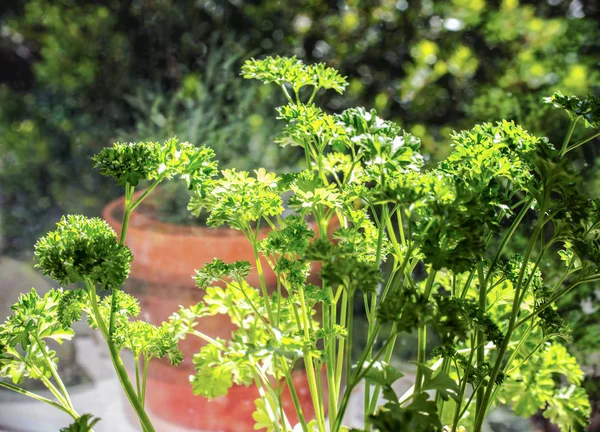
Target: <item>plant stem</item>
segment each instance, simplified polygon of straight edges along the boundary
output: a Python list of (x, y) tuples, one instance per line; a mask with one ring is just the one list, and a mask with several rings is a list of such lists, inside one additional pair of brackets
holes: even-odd
[(86, 278), (85, 283), (89, 290), (92, 309), (94, 317), (101, 332), (107, 343), (113, 365), (123, 389), (130, 403), (134, 409), (139, 419), (142, 429), (147, 432), (156, 432), (142, 405), (129, 379), (124, 365), (117, 349), (111, 339), (105, 324), (100, 314), (98, 306), (95, 286)]
[[(315, 418), (319, 432), (325, 432), (324, 413), (320, 402), (320, 398), (316, 381), (316, 376), (312, 356), (305, 348), (304, 353), (304, 362), (309, 384), (309, 388), (315, 411)], [(308, 339), (310, 336), (309, 320), (311, 319), (306, 307), (303, 288), (300, 286), (298, 289), (298, 294), (301, 305), (303, 324), (304, 336)]]
[[(418, 343), (417, 362), (422, 365), (426, 360), (426, 335), (427, 331), (425, 323), (421, 318), (418, 329)], [(431, 268), (425, 285), (424, 296), (428, 301), (436, 274), (436, 270), (432, 269)], [(418, 367), (415, 380), (415, 393), (419, 393), (422, 385), (423, 376), (422, 369)]]
[[(384, 360), (386, 364), (389, 364), (392, 356), (396, 341), (397, 337), (397, 322), (392, 325), (390, 340), (391, 340), (386, 349)], [(377, 385), (374, 389), (373, 394), (371, 398), (371, 403), (369, 407), (369, 414), (373, 414), (377, 406), (377, 402), (379, 398), (379, 394), (381, 390), (381, 385)]]
[[(479, 309), (482, 314), (486, 311), (487, 290), (486, 285), (486, 279), (484, 276), (483, 261), (480, 261), (478, 266), (479, 288), (479, 304), (478, 302)], [(485, 361), (485, 334), (481, 328), (477, 333), (477, 337), (476, 341), (477, 347), (477, 359), (476, 357), (477, 366), (480, 367)], [(481, 409), (485, 390), (482, 385), (477, 389), (476, 410), (476, 416)]]
[[(349, 339), (352, 335), (352, 331), (348, 325), (348, 310), (352, 316), (352, 307), (349, 308), (349, 298), (347, 290), (343, 289), (341, 310), (340, 315), (340, 322), (343, 326), (345, 322), (348, 334), (347, 338), (340, 338), (338, 345), (336, 360), (337, 360), (336, 373), (336, 381), (335, 385), (338, 392), (338, 398), (341, 391), (341, 379), (343, 374), (344, 364), (344, 360), (348, 357), (345, 353), (345, 345), (346, 339)], [(351, 344), (347, 347), (351, 352)]]
[(580, 117), (578, 116), (574, 119), (570, 119), (569, 127), (568, 128), (567, 133), (563, 141), (559, 155), (561, 158), (567, 152), (567, 148), (576, 124)]
[(519, 213), (512, 223), (508, 230), (506, 234), (503, 238), (498, 248), (495, 253), (491, 263), (489, 267), (485, 282), (486, 287), (492, 276), (493, 271), (499, 260), (506, 246), (516, 231), (518, 227), (522, 221), (527, 212), (530, 208), (534, 198), (532, 195), (523, 205)]
[(489, 380), (480, 408), (479, 412), (476, 417), (473, 432), (481, 432), (486, 413), (491, 402), (491, 398), (495, 383), (502, 366), (503, 358), (509, 345), (512, 334), (515, 329), (516, 320), (520, 309), (520, 302), (522, 283), (523, 279), (533, 248), (542, 229), (543, 225), (543, 219), (539, 218), (530, 239), (524, 256), (515, 290), (511, 314), (507, 331), (503, 342), (498, 350), (497, 358), (491, 373)]
[(35, 333), (31, 333), (36, 342), (40, 350), (50, 369), (51, 373), (59, 387), (63, 395), (68, 407), (72, 410), (74, 409), (73, 405), (66, 388), (56, 369), (56, 366), (48, 356), (45, 348), (46, 346)]
[(149, 357), (145, 356), (144, 358), (143, 375), (142, 382), (142, 386), (141, 403), (143, 408), (145, 408), (145, 399), (146, 389), (147, 379), (147, 375), (150, 359)]
[(546, 302), (534, 311), (529, 314), (517, 322), (514, 329), (518, 328), (533, 317), (537, 316), (543, 311), (552, 305), (562, 297), (574, 289), (574, 288), (583, 283), (595, 282), (600, 280), (600, 274), (595, 276), (580, 280), (574, 283), (570, 286), (560, 292), (552, 296), (551, 299)]
[(463, 378), (459, 391), (459, 401), (456, 402), (455, 411), (452, 424), (452, 432), (456, 432), (460, 418), (461, 408), (462, 402), (466, 388), (467, 384), (467, 376), (472, 363), (475, 352), (475, 348), (473, 345), (474, 340), (471, 337), (471, 347), (469, 357)]
[(141, 398), (142, 393), (141, 388), (141, 383), (139, 365), (139, 358), (134, 358), (135, 365), (135, 369), (136, 387), (138, 398), (142, 399)]
[(309, 431), (303, 412), (302, 407), (299, 400), (289, 369), (285, 373), (286, 384), (287, 383), (292, 399), (303, 432), (309, 432)]
[(565, 154), (581, 146), (595, 138), (599, 136), (600, 136), (600, 130), (592, 135), (576, 143), (566, 150)]
[(267, 311), (268, 318), (270, 323), (273, 324), (275, 323), (272, 312), (271, 308), (269, 295), (267, 289), (261, 262), (259, 254), (257, 247), (257, 242), (255, 239), (251, 239), (256, 264), (256, 268), (260, 281), (261, 289), (265, 304), (265, 308)]
[[(136, 201), (131, 203), (130, 208), (131, 211), (135, 210), (153, 190), (165, 179), (165, 175), (163, 174), (152, 183), (143, 193)], [(131, 199), (132, 197), (133, 199), (133, 193), (132, 195)]]
[(75, 411), (64, 406), (49, 399), (31, 392), (30, 392), (12, 384), (0, 380), (0, 387), (3, 387), (7, 389), (31, 398), (48, 404), (64, 412), (76, 420), (79, 416)]

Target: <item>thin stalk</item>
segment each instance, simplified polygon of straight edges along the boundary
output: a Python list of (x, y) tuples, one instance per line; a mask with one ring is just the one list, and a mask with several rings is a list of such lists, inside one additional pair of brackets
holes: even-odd
[(320, 88), (321, 87), (316, 86), (315, 85), (312, 93), (307, 103), (307, 105), (309, 105), (313, 102), (314, 98), (315, 97), (317, 93)]
[[(424, 364), (426, 360), (426, 334), (427, 330), (424, 321), (420, 320), (418, 331), (418, 343), (417, 362), (420, 364)], [(431, 292), (437, 271), (431, 268), (425, 285), (424, 296), (426, 300), (428, 300)], [(421, 368), (417, 368), (417, 371), (415, 379), (415, 393), (419, 392), (422, 386), (423, 374)]]
[(567, 133), (563, 141), (559, 155), (560, 157), (564, 156), (564, 155), (567, 151), (568, 144), (570, 140), (577, 122), (578, 121), (580, 117), (578, 116), (574, 119), (570, 119), (569, 127), (568, 128)]
[(354, 303), (354, 292), (348, 296), (348, 302), (347, 309), (348, 307), (347, 320), (347, 328), (348, 334), (346, 352), (346, 365), (347, 383), (350, 378), (352, 367), (353, 336), (354, 323), (353, 325), (354, 317), (353, 305)]
[(552, 296), (550, 300), (546, 302), (533, 312), (532, 312), (517, 322), (515, 329), (519, 328), (519, 327), (532, 318), (538, 315), (543, 311), (552, 305), (562, 297), (567, 294), (580, 284), (584, 283), (595, 282), (600, 280), (600, 275), (596, 275), (596, 276), (580, 280), (574, 283), (565, 289), (560, 292)]
[(256, 269), (260, 280), (261, 291), (265, 302), (265, 307), (267, 311), (268, 318), (270, 323), (274, 323), (273, 315), (272, 313), (269, 296), (260, 259), (259, 253), (257, 248), (256, 241), (252, 241), (252, 245), (255, 258), (256, 265)]
[(129, 379), (124, 365), (117, 349), (111, 339), (105, 324), (100, 314), (97, 302), (96, 290), (94, 285), (86, 278), (85, 283), (89, 290), (92, 309), (93, 314), (99, 328), (108, 345), (112, 362), (122, 387), (130, 403), (134, 409), (137, 415), (143, 430), (147, 432), (156, 432), (142, 405)]
[(456, 432), (458, 424), (460, 417), (462, 401), (464, 397), (465, 389), (466, 391), (467, 381), (466, 376), (468, 375), (473, 359), (475, 352), (476, 352), (475, 347), (473, 347), (474, 340), (471, 337), (471, 347), (468, 361), (464, 376), (459, 391), (459, 400), (456, 404), (455, 411), (452, 424), (452, 432)]
[(56, 369), (56, 366), (49, 357), (46, 351), (45, 346), (36, 334), (32, 332), (32, 335), (36, 342), (40, 350), (50, 369), (51, 373), (60, 389), (69, 408), (74, 409), (73, 405), (66, 388)]
[[(333, 419), (335, 418), (337, 409), (337, 392), (335, 386), (336, 382), (335, 365), (334, 361), (335, 357), (335, 348), (336, 340), (325, 340), (325, 345), (324, 349), (327, 353), (328, 358), (325, 364), (326, 370), (328, 387), (329, 389), (328, 394), (329, 414), (330, 428), (333, 424)], [(322, 312), (323, 327), (328, 334), (332, 327), (330, 310), (327, 305), (323, 305)]]
[(76, 420), (79, 416), (75, 412), (68, 408), (47, 398), (28, 391), (21, 388), (12, 384), (0, 380), (0, 386), (20, 394), (31, 398), (48, 404), (64, 412)]
[(506, 234), (503, 238), (497, 250), (496, 251), (489, 268), (486, 278), (486, 285), (490, 281), (493, 271), (499, 260), (506, 246), (516, 231), (530, 207), (534, 199), (533, 195), (526, 201), (521, 210), (510, 226)]
[[(376, 254), (376, 262), (380, 268), (382, 264), (382, 254), (383, 240), (386, 230), (386, 225), (385, 221), (389, 221), (389, 211), (387, 203), (386, 203), (381, 206), (381, 219), (377, 218), (376, 210), (372, 212), (378, 226), (378, 236)], [(367, 302), (365, 305), (368, 309), (367, 313), (369, 318), (369, 322), (374, 322), (376, 315), (377, 298), (381, 296), (384, 290), (380, 282), (377, 294), (371, 296), (371, 301), (370, 306)], [(368, 413), (371, 402), (371, 387), (369, 383), (365, 383), (363, 411), (364, 415), (364, 420), (365, 426), (368, 422)], [(371, 325), (368, 329), (368, 335), (371, 331)], [(370, 354), (372, 357), (372, 348)], [(375, 333), (375, 339), (377, 336)]]
[(503, 342), (498, 350), (497, 358), (491, 373), (481, 406), (475, 421), (474, 432), (480, 432), (482, 427), (486, 412), (489, 407), (490, 401), (497, 377), (502, 367), (503, 358), (509, 345), (512, 334), (515, 329), (516, 320), (520, 309), (520, 303), (519, 303), (522, 285), (524, 275), (529, 262), (529, 259), (543, 226), (541, 217), (536, 224), (526, 250), (515, 290), (512, 310), (506, 335)]
[(363, 361), (359, 366), (352, 382), (349, 384), (344, 393), (338, 414), (331, 432), (337, 432), (340, 430), (342, 421), (348, 405), (351, 393), (354, 388), (366, 375), (379, 358), (387, 349), (392, 339), (390, 337), (386, 342), (373, 357), (366, 368), (362, 368)]
[[(486, 279), (484, 275), (483, 265), (483, 261), (481, 261), (478, 266), (479, 290), (479, 301), (478, 306), (481, 313), (485, 313), (487, 307), (486, 302), (487, 298)], [(485, 341), (485, 333), (480, 329), (477, 333), (477, 359), (476, 357), (477, 366), (480, 367), (485, 361), (485, 349), (484, 345)], [(476, 415), (480, 411), (482, 404), (485, 391), (482, 385), (477, 390), (476, 411)]]
[[(335, 385), (338, 392), (338, 397), (341, 390), (341, 381), (343, 373), (345, 356), (345, 346), (346, 338), (340, 338), (338, 343), (338, 347), (336, 359), (337, 363), (336, 368), (336, 381)], [(347, 290), (343, 289), (342, 300), (340, 315), (340, 323), (346, 323), (347, 330), (349, 335), (351, 335), (351, 331), (347, 324), (348, 309), (351, 315), (353, 313), (352, 308), (349, 308), (349, 300)], [(351, 344), (350, 347), (351, 350)]]
[(289, 370), (286, 370), (285, 377), (292, 399), (297, 415), (302, 428), (302, 432), (309, 432), (308, 426), (306, 422), (298, 396)]
[(600, 136), (600, 130), (592, 135), (576, 143), (566, 150), (565, 154), (581, 146), (595, 138), (599, 136)]
[[(441, 417), (441, 415), (443, 411), (443, 407), (445, 402), (443, 397), (442, 396), (442, 392), (438, 390), (435, 394), (435, 402), (437, 406), (437, 410)], [(443, 372), (448, 373), (451, 364), (449, 358), (445, 357), (442, 362), (442, 366), (441, 367)]]
[(142, 407), (146, 408), (145, 407), (145, 399), (147, 380), (147, 376), (150, 359), (148, 356), (145, 356), (144, 359), (143, 373), (142, 382), (142, 392), (141, 399)]
[(150, 185), (137, 200), (130, 205), (130, 207), (131, 211), (135, 210), (144, 200), (165, 178), (166, 176), (163, 174)]
[(142, 393), (141, 388), (140, 368), (139, 367), (139, 358), (134, 358), (135, 365), (135, 369), (136, 387), (138, 398), (142, 399), (141, 398)]
[[(38, 375), (40, 380), (58, 401), (62, 406), (69, 408), (74, 411), (69, 405), (67, 401), (61, 393), (52, 383), (45, 375), (42, 371), (33, 364), (24, 358), (16, 351), (12, 350), (11, 353), (21, 361), (23, 362), (29, 367)], [(31, 344), (30, 347), (31, 350)]]
[[(315, 411), (315, 418), (319, 432), (325, 432), (324, 413), (320, 401), (319, 393), (316, 381), (316, 376), (312, 356), (306, 349), (305, 351), (304, 362), (308, 380), (309, 388)], [(303, 324), (304, 336), (308, 339), (310, 336), (310, 327), (309, 329), (310, 316), (307, 311), (302, 287), (300, 285), (298, 294), (301, 305)]]
[[(392, 325), (390, 340), (391, 340), (387, 347), (385, 351), (384, 360), (387, 365), (391, 360), (397, 337), (397, 322)], [(377, 385), (374, 389), (373, 394), (371, 398), (371, 403), (369, 407), (369, 414), (373, 414), (377, 406), (377, 402), (379, 398), (379, 394), (381, 390), (381, 385)]]

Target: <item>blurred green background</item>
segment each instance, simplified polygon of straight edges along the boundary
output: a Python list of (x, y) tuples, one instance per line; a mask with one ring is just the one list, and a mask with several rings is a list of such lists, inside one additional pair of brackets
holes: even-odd
[[(568, 118), (540, 102), (543, 97), (558, 89), (567, 94), (600, 93), (600, 2), (596, 0), (491, 1), (479, 0), (293, 0), (105, 0), (1, 0), (0, 11), (0, 255), (29, 261), (34, 241), (64, 213), (96, 214), (121, 191), (91, 168), (90, 155), (117, 140), (160, 140), (170, 136), (214, 147), (222, 165), (250, 169), (259, 165), (278, 170), (293, 169), (299, 155), (292, 149), (281, 149), (272, 142), (279, 129), (273, 108), (282, 102), (272, 88), (240, 79), (239, 68), (247, 57), (267, 55), (295, 55), (308, 62), (325, 62), (347, 75), (350, 84), (344, 96), (327, 95), (323, 102), (333, 112), (358, 104), (374, 109), (421, 138), (430, 163), (442, 158), (449, 152), (449, 133), (487, 120), (514, 119), (531, 132), (562, 141)], [(574, 329), (574, 348), (585, 363), (588, 353), (600, 348), (600, 325), (597, 318), (600, 291), (592, 287), (578, 292), (562, 306)], [(600, 170), (593, 144), (572, 152), (587, 177), (590, 195), (600, 196)], [(167, 207), (185, 209), (185, 200), (175, 201)]]

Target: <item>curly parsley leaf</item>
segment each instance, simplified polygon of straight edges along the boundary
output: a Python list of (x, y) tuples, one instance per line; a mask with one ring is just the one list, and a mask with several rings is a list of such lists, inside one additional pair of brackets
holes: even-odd
[(398, 403), (389, 402), (379, 408), (377, 412), (370, 417), (371, 423), (375, 429), (381, 432), (396, 431), (427, 432), (441, 432), (442, 426), (437, 411), (436, 402), (428, 400), (428, 395), (425, 393), (420, 393), (414, 397), (412, 403), (405, 407), (401, 407)]
[(296, 92), (305, 86), (312, 86), (316, 88), (332, 89), (341, 94), (347, 85), (346, 79), (342, 76), (335, 69), (328, 67), (324, 64), (319, 64), (307, 65), (295, 57), (269, 57), (260, 60), (254, 59), (247, 60), (242, 69), (242, 74), (245, 79), (256, 79), (266, 83), (275, 83), (281, 86), (288, 85)]
[(94, 167), (99, 168), (102, 174), (113, 178), (122, 188), (127, 184), (137, 186), (140, 180), (155, 180), (159, 178), (171, 178), (177, 174), (185, 180), (191, 189), (216, 174), (217, 167), (216, 162), (212, 161), (214, 154), (213, 150), (207, 147), (197, 147), (187, 142), (179, 142), (178, 138), (173, 137), (161, 144), (157, 142), (116, 143), (111, 147), (105, 148), (93, 157)]
[(69, 426), (64, 428), (61, 428), (59, 432), (91, 432), (93, 427), (100, 421), (100, 418), (96, 418), (91, 414), (83, 414)]
[(133, 257), (128, 247), (118, 242), (116, 233), (105, 221), (99, 218), (90, 218), (80, 215), (63, 216), (56, 226), (56, 230), (39, 239), (35, 246), (34, 256), (37, 261), (36, 267), (40, 269), (44, 275), (48, 276), (64, 285), (87, 280), (95, 284), (101, 289), (109, 289), (121, 287), (128, 275)]

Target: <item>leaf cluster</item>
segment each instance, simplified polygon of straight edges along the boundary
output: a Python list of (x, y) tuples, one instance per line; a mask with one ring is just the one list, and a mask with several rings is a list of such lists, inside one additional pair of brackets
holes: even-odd
[[(63, 293), (61, 289), (52, 289), (43, 296), (39, 296), (33, 287), (30, 292), (20, 295), (17, 302), (10, 307), (13, 313), (0, 328), (0, 377), (10, 377), (15, 384), (19, 384), (26, 378), (40, 379), (51, 375), (50, 367), (54, 367), (58, 360), (55, 352), (46, 345), (45, 340), (51, 339), (59, 343), (71, 339), (74, 333), (70, 326), (62, 325), (58, 318), (58, 306), (60, 298)], [(50, 358), (51, 365), (45, 360)]]
[(214, 154), (213, 150), (207, 147), (197, 147), (187, 142), (180, 142), (174, 136), (163, 143), (153, 142), (121, 143), (117, 142), (111, 147), (106, 147), (93, 158), (95, 168), (99, 168), (102, 174), (112, 178), (123, 188), (128, 184), (132, 186), (137, 186), (140, 180), (155, 180), (161, 178), (171, 178), (177, 175), (186, 181), (190, 189), (194, 188), (209, 178), (216, 174), (217, 168), (216, 162), (212, 161)]
[[(585, 390), (581, 386), (584, 374), (578, 365), (576, 359), (569, 354), (563, 345), (554, 343), (544, 345), (541, 349), (536, 351), (525, 361), (520, 356), (515, 359), (514, 364), (515, 369), (504, 383), (500, 390), (499, 399), (503, 402), (510, 402), (516, 414), (522, 416), (530, 416), (542, 409), (544, 416), (560, 427), (561, 431), (583, 430), (588, 423), (591, 410)], [(555, 379), (556, 375), (562, 378), (559, 380)]]
[(44, 274), (64, 285), (87, 280), (102, 289), (111, 289), (121, 287), (128, 275), (133, 257), (128, 247), (118, 242), (116, 233), (105, 221), (99, 218), (90, 218), (80, 215), (63, 216), (56, 226), (56, 230), (39, 239), (35, 246), (34, 256), (37, 261), (36, 267)]
[(340, 75), (338, 71), (321, 63), (308, 65), (295, 57), (272, 57), (268, 56), (263, 59), (251, 59), (247, 61), (242, 68), (242, 76), (247, 79), (256, 79), (266, 83), (275, 83), (281, 86), (288, 85), (297, 93), (303, 86), (311, 86), (317, 89), (332, 89), (341, 94), (347, 85), (346, 79)]
[(278, 185), (279, 178), (273, 173), (268, 172), (262, 168), (255, 171), (255, 177), (251, 177), (248, 172), (232, 170), (222, 170), (222, 178), (207, 180), (197, 191), (195, 196), (191, 198), (188, 208), (194, 216), (199, 216), (203, 209), (210, 213), (206, 223), (210, 226), (218, 227), (224, 224), (239, 230), (248, 230), (253, 223), (258, 223), (264, 218), (280, 215), (283, 211), (283, 205)]
[(91, 414), (84, 414), (77, 418), (70, 426), (63, 428), (61, 428), (59, 432), (92, 432), (93, 428), (100, 420), (100, 418), (96, 418)]
[(544, 98), (544, 102), (566, 111), (572, 120), (581, 117), (583, 118), (587, 127), (596, 129), (600, 129), (600, 99), (590, 93), (587, 98), (582, 99), (576, 96), (569, 96), (563, 95), (559, 90), (551, 96)]

